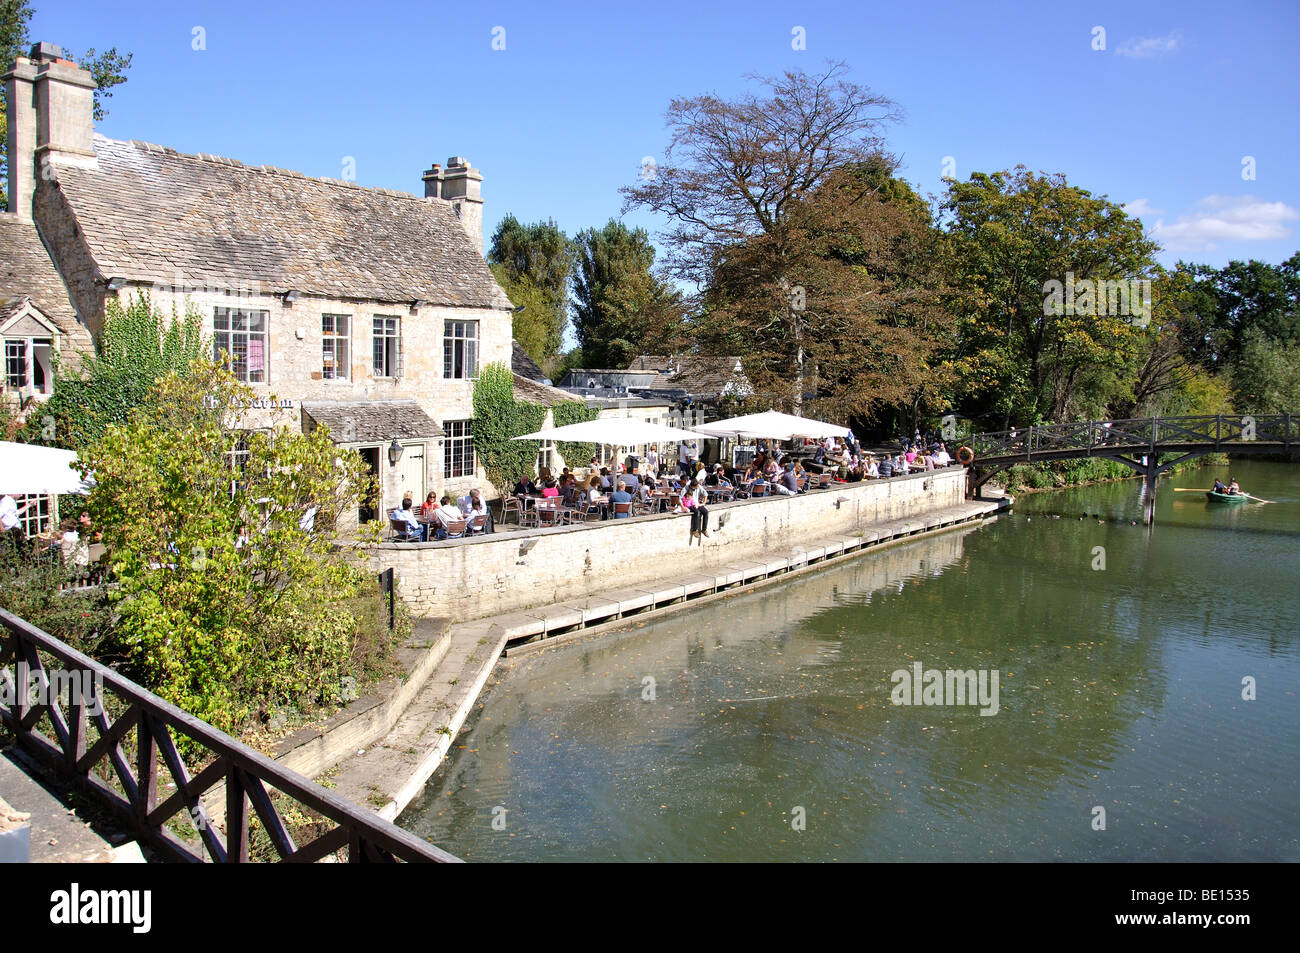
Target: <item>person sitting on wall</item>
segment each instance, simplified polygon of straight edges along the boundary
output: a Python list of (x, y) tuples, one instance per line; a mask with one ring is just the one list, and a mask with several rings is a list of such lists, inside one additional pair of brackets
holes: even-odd
[[(623, 479), (619, 479), (615, 490), (610, 497), (611, 504), (626, 503), (630, 504), (633, 499), (632, 495), (627, 492), (626, 484)], [(616, 518), (625, 518), (630, 515), (626, 513), (620, 514), (615, 507), (612, 516)]]
[(434, 515), (435, 527), (435, 539), (448, 539), (447, 528), (453, 523), (465, 518), (449, 495), (444, 495), (439, 506)]
[(420, 523), (412, 509), (412, 497), (408, 495), (403, 498), (402, 505), (390, 512), (390, 519), (406, 525), (406, 535), (410, 537), (414, 536), (416, 541), (422, 542), (427, 541), (427, 531), (425, 526)]

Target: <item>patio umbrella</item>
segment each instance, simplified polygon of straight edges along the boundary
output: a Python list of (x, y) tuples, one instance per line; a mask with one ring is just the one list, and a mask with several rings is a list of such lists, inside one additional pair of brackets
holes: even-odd
[(849, 437), (850, 429), (810, 419), (769, 410), (762, 413), (741, 416), (699, 425), (695, 429), (700, 433), (712, 437), (755, 438), (786, 440), (802, 437), (818, 439), (828, 437)]
[(0, 442), (0, 493), (19, 494), (88, 494), (94, 480), (83, 481), (75, 467), (77, 455), (72, 451), (27, 444)]

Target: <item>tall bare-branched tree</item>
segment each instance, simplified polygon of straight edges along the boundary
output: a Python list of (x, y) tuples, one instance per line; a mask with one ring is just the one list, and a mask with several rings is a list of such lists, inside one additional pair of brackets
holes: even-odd
[(828, 310), (852, 315), (868, 289), (818, 286), (816, 292), (840, 296), (835, 302), (809, 299), (814, 282), (802, 280), (800, 264), (807, 259), (809, 202), (848, 168), (873, 162), (891, 164), (881, 132), (885, 124), (901, 117), (895, 102), (847, 79), (845, 63), (831, 63), (819, 76), (793, 70), (777, 78), (759, 78), (767, 94), (748, 93), (729, 101), (710, 94), (673, 100), (666, 116), (671, 138), (662, 163), (644, 171), (642, 184), (624, 189), (625, 208), (642, 207), (667, 216), (671, 225), (663, 235), (668, 275), (702, 290), (708, 323), (746, 337), (745, 322), (757, 320), (767, 328), (763, 363), (784, 366), (789, 407), (800, 413), (807, 384), (810, 317)]

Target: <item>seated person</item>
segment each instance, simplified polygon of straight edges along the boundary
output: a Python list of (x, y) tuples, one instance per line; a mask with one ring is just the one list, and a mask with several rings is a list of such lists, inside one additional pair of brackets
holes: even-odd
[(940, 442), (934, 456), (934, 464), (936, 468), (949, 466), (953, 460), (946, 450), (944, 443)]
[(864, 476), (870, 479), (879, 478), (881, 475), (878, 462), (872, 457), (868, 457), (865, 465)]
[(600, 471), (600, 488), (603, 490), (608, 490), (612, 488), (613, 482), (608, 468), (602, 467)]
[(601, 492), (601, 480), (599, 476), (593, 476), (590, 481), (587, 493), (587, 502), (592, 505), (598, 504), (604, 498)]
[(643, 503), (648, 504), (653, 504), (654, 500), (652, 495), (653, 491), (649, 481), (642, 481), (639, 485), (636, 494), (638, 500)]
[(553, 479), (548, 479), (544, 481), (541, 490), (541, 497), (549, 499), (557, 498), (559, 495), (559, 489), (556, 483)]
[[(626, 484), (622, 478), (617, 483), (616, 488), (610, 497), (611, 504), (626, 503), (631, 503), (633, 499), (632, 495), (627, 492)], [(618, 518), (625, 518), (630, 514), (620, 514), (614, 509), (611, 514)]]
[(1230, 477), (1229, 485), (1226, 491), (1228, 495), (1237, 495), (1241, 493), (1241, 491), (1238, 483), (1235, 479)]
[(425, 519), (431, 519), (438, 506), (436, 494), (431, 490), (426, 496), (426, 500), (421, 506), (419, 512), (420, 518)]
[(571, 473), (566, 477), (561, 490), (561, 496), (563, 501), (566, 506), (576, 506), (582, 494), (577, 482), (576, 477)]
[(629, 493), (635, 494), (641, 482), (641, 478), (638, 471), (639, 467), (633, 467), (630, 472), (625, 474), (621, 479)]
[(460, 511), (453, 503), (450, 495), (444, 495), (441, 500), (441, 504), (434, 514), (435, 539), (447, 539), (447, 527), (451, 524), (465, 518)]
[(537, 487), (527, 475), (521, 477), (514, 487), (513, 493), (517, 496), (529, 496), (536, 495), (537, 491)]
[(413, 537), (420, 542), (427, 541), (427, 528), (419, 522), (415, 514), (412, 510), (412, 497), (408, 496), (403, 499), (402, 506), (391, 511), (389, 515), (391, 519), (406, 525), (408, 537)]
[(794, 495), (798, 493), (799, 489), (796, 475), (795, 475), (793, 463), (787, 462), (784, 467), (783, 471), (777, 482), (773, 483), (773, 490), (777, 493), (783, 495)]
[(482, 499), (479, 488), (472, 488), (467, 495), (459, 500), (458, 508), (466, 519), (472, 519), (478, 516), (487, 516), (489, 511), (486, 501)]
[(887, 479), (894, 477), (894, 466), (892, 457), (886, 456), (878, 465), (877, 473), (878, 477)]
[(1216, 478), (1214, 483), (1213, 492), (1223, 494), (1227, 492), (1227, 486), (1220, 480)]

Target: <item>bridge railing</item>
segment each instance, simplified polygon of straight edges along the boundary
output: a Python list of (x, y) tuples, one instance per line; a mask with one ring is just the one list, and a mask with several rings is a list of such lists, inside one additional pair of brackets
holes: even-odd
[[(0, 719), (16, 735), (20, 747), (97, 795), (131, 831), (173, 861), (237, 863), (250, 861), (250, 804), (278, 862), (313, 862), (346, 848), (349, 862), (456, 862), (458, 858), (333, 793), (173, 705), (20, 618), (0, 609)], [(302, 845), (297, 845), (282, 815), (283, 811), (310, 810), (321, 819), (312, 826), (321, 833)], [(224, 786), (224, 825), (213, 822), (204, 803), (204, 794)], [(180, 837), (170, 828), (180, 822), (196, 831), (201, 847)], [(168, 770), (170, 794), (160, 790), (160, 765)], [(190, 762), (205, 765), (192, 775), (180, 747), (192, 752)], [(117, 714), (110, 722), (108, 702)], [(177, 734), (188, 740), (178, 747)]]
[(1279, 445), (1285, 453), (1300, 447), (1300, 416), (1288, 414), (1248, 416), (1212, 415), (1076, 422), (1043, 425), (973, 435), (968, 442), (977, 459), (1019, 457), (1030, 459), (1037, 453), (1077, 450), (1084, 454), (1096, 451), (1159, 451), (1162, 445), (1213, 444), (1215, 449), (1228, 449), (1245, 444)]

